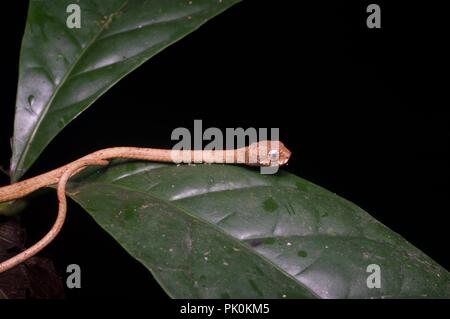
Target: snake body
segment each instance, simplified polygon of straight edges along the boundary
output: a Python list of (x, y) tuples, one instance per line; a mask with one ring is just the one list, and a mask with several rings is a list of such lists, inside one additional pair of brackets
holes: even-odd
[(67, 207), (65, 195), (65, 190), (68, 179), (88, 166), (97, 165), (107, 165), (109, 160), (118, 158), (173, 163), (222, 163), (243, 164), (253, 166), (267, 166), (272, 165), (281, 166), (288, 162), (291, 153), (280, 141), (262, 141), (240, 148), (232, 150), (175, 150), (148, 148), (122, 147), (108, 148), (94, 152), (66, 165), (43, 174), (8, 186), (0, 187), (0, 202), (12, 201), (26, 196), (39, 189), (57, 184), (57, 192), (59, 204), (58, 216), (51, 230), (38, 242), (26, 250), (15, 256), (0, 263), (0, 273), (12, 268), (36, 254), (46, 246), (54, 239), (61, 229), (65, 219)]

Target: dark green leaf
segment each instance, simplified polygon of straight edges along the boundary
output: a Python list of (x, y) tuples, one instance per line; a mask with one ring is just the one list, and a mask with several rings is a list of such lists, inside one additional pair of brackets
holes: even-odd
[[(435, 297), (450, 298), (450, 276), (448, 272), (400, 236), (381, 224), (355, 205), (319, 187), (286, 172), (271, 176), (259, 174), (257, 170), (227, 165), (211, 165), (181, 166), (134, 162), (113, 165), (101, 170), (85, 174), (72, 183), (69, 195), (82, 205), (104, 229), (108, 232), (133, 256), (147, 267), (170, 296), (184, 298), (311, 298), (392, 298), (411, 297), (420, 298)], [(369, 275), (367, 268), (371, 263), (381, 266), (381, 288), (369, 289), (366, 282)]]
[(19, 213), (25, 209), (27, 205), (27, 201), (24, 199), (20, 199), (12, 201), (0, 203), (0, 215), (7, 216), (13, 216)]
[[(19, 82), (13, 143), (13, 155), (11, 165), (12, 181), (18, 180), (33, 163), (48, 144), (67, 124), (88, 107), (100, 96), (123, 77), (160, 51), (194, 30), (211, 18), (238, 2), (240, 0), (155, 0), (151, 1), (137, 0), (80, 0), (75, 2), (71, 0), (31, 0), (20, 59)], [(66, 21), (70, 14), (66, 13), (67, 5), (77, 3), (81, 9), (81, 28), (68, 29)]]

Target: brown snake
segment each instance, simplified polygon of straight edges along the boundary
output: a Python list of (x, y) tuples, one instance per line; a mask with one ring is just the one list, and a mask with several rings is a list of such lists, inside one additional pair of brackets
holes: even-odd
[(65, 219), (67, 208), (65, 193), (66, 185), (69, 178), (78, 173), (88, 166), (99, 165), (107, 165), (109, 160), (119, 158), (174, 163), (222, 163), (243, 164), (253, 166), (281, 166), (288, 162), (291, 153), (280, 141), (262, 141), (248, 146), (232, 150), (179, 150), (144, 148), (124, 147), (109, 148), (97, 151), (61, 167), (38, 176), (0, 188), (0, 203), (21, 198), (41, 188), (57, 184), (57, 193), (59, 204), (58, 214), (55, 223), (49, 232), (38, 242), (24, 251), (13, 257), (0, 263), (0, 273), (10, 269), (38, 253), (54, 239), (62, 228)]

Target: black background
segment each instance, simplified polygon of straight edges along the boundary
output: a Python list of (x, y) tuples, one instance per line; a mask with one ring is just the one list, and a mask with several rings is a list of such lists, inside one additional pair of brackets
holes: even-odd
[[(204, 127), (279, 127), (282, 141), (294, 152), (287, 170), (324, 187), (357, 204), (381, 222), (400, 234), (443, 266), (450, 270), (448, 247), (449, 143), (450, 137), (448, 105), (436, 98), (442, 86), (439, 76), (442, 72), (441, 46), (445, 38), (440, 36), (437, 15), (442, 8), (420, 4), (376, 1), (382, 8), (382, 29), (367, 29), (365, 22), (367, 1), (318, 1), (311, 3), (296, 1), (258, 1), (246, 0), (209, 22), (200, 29), (156, 56), (122, 80), (56, 137), (27, 174), (30, 177), (74, 160), (94, 150), (114, 146), (172, 147), (170, 136), (173, 129), (180, 126), (192, 128), (194, 119), (202, 119)], [(59, 274), (65, 279), (65, 267), (73, 262), (83, 269), (83, 289), (65, 291), (68, 298), (109, 296), (167, 298), (145, 268), (131, 258), (72, 201), (69, 208), (69, 215), (62, 233), (42, 254), (53, 259)], [(0, 165), (7, 167), (9, 162), (20, 44), (26, 17), (27, 1), (8, 1), (2, 13), (10, 18), (0, 20), (2, 36), (2, 82), (0, 98)], [(21, 218), (28, 232), (28, 244), (35, 242), (50, 228), (57, 209), (53, 192), (33, 198)], [(9, 180), (3, 175), (0, 182), (5, 185)]]

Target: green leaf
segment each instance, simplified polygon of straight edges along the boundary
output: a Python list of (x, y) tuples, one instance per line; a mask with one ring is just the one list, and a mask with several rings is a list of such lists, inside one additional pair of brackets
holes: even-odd
[[(47, 145), (66, 125), (94, 102), (100, 96), (123, 77), (160, 51), (194, 30), (211, 18), (238, 2), (240, 0), (154, 0), (150, 1), (138, 0), (57, 0), (31, 0), (20, 59), (19, 81), (13, 142), (13, 155), (11, 165), (12, 181), (17, 181), (34, 162)], [(79, 4), (81, 11), (81, 28), (68, 29), (66, 22), (71, 13), (66, 13), (67, 6), (73, 3)]]
[[(106, 168), (85, 173), (72, 182), (68, 194), (74, 199), (135, 258), (148, 268), (170, 296), (181, 298), (403, 298), (450, 298), (450, 274), (431, 259), (400, 236), (378, 222), (357, 206), (324, 189), (286, 172), (275, 175), (261, 175), (257, 170), (229, 165), (210, 165), (182, 166), (137, 162), (115, 163)], [(379, 265), (381, 270), (381, 289), (367, 287), (367, 267), (372, 264)]]
[(13, 216), (19, 213), (25, 209), (27, 205), (27, 201), (24, 199), (19, 199), (17, 200), (0, 203), (0, 216)]

